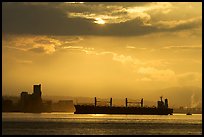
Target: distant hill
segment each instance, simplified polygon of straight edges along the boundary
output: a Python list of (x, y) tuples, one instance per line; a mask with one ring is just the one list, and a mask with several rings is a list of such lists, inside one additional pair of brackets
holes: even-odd
[(11, 96), (5, 95), (3, 96), (2, 94), (3, 99), (7, 100), (8, 99), (13, 101), (13, 103), (17, 103), (19, 101), (20, 97), (18, 96)]
[[(190, 86), (186, 86), (184, 87), (175, 87), (167, 88), (157, 91), (156, 92), (158, 98), (158, 94), (163, 96), (164, 98), (168, 98), (169, 102), (169, 105), (175, 107), (181, 107), (179, 106), (188, 107), (202, 107), (202, 88)], [(150, 96), (155, 97), (155, 94), (152, 93)]]
[[(149, 106), (157, 106), (157, 102), (160, 98), (158, 97), (163, 96), (163, 99), (168, 98), (170, 108), (171, 107), (182, 107), (180, 106), (187, 107), (197, 107), (201, 108), (202, 106), (202, 88), (190, 86), (186, 86), (184, 87), (172, 87), (159, 90), (155, 91), (149, 91), (147, 95), (136, 98), (139, 99), (142, 97), (144, 98), (144, 105)], [(80, 97), (62, 96), (43, 96), (43, 99), (50, 99), (54, 101), (55, 102), (59, 100), (66, 99), (70, 99), (74, 101), (74, 103), (79, 103), (79, 104), (83, 103), (88, 104), (94, 103), (94, 97)], [(124, 106), (125, 104), (125, 97), (123, 98), (114, 98), (113, 96), (113, 105), (117, 105)], [(102, 100), (107, 101), (109, 101), (109, 98), (102, 98)], [(129, 98), (127, 99), (134, 100), (134, 98), (133, 98)], [(98, 98), (99, 100), (101, 99), (99, 98)]]
[[(134, 98), (136, 98), (138, 102), (141, 98), (144, 98), (144, 106), (157, 106), (157, 102), (160, 98), (158, 97), (163, 96), (163, 99), (168, 98), (170, 108), (171, 107), (177, 108), (180, 107), (191, 107), (202, 108), (202, 88), (190, 86), (185, 86), (187, 87), (175, 87), (167, 88), (155, 91), (144, 91), (149, 94), (147, 94), (136, 97), (128, 98), (128, 100), (134, 100)], [(45, 100), (52, 100), (53, 102), (57, 102), (60, 100), (73, 100), (74, 104), (84, 104), (82, 103), (89, 104), (94, 104), (94, 97), (84, 97), (60, 96), (50, 96), (42, 95), (42, 99)], [(113, 105), (121, 106), (125, 106), (125, 97), (117, 98), (113, 97)], [(6, 99), (10, 99), (15, 102), (16, 102), (21, 98), (18, 96), (3, 96), (5, 100)], [(101, 99), (97, 97), (97, 99), (101, 100), (108, 101), (111, 99), (109, 98), (103, 98)], [(107, 103), (101, 103), (103, 104), (110, 105)]]

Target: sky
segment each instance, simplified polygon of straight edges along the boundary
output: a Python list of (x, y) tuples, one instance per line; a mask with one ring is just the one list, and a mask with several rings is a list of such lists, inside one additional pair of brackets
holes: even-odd
[(32, 94), (34, 84), (42, 84), (42, 89), (43, 95), (77, 96), (92, 97), (96, 96), (101, 97), (140, 97), (147, 96), (151, 93), (157, 95), (157, 91), (162, 89), (174, 87), (184, 87), (189, 86), (202, 88), (202, 2), (152, 2), (92, 2), (54, 2), (50, 3), (38, 2), (19, 3), (3, 2), (2, 5), (2, 95), (18, 95), (23, 91), (27, 91)]

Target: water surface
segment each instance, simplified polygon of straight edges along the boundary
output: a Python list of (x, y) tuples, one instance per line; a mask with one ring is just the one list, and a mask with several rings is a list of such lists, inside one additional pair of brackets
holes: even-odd
[(29, 135), (37, 135), (35, 134), (44, 135), (52, 135), (50, 134), (59, 135), (139, 135), (150, 135), (154, 134), (177, 135), (181, 135), (194, 134), (192, 135), (202, 134), (202, 115), (200, 114), (187, 115), (183, 114), (165, 115), (121, 115), (99, 114), (83, 114), (61, 113), (43, 113), (39, 114), (27, 113), (2, 113), (2, 135), (6, 134), (8, 135), (12, 134)]

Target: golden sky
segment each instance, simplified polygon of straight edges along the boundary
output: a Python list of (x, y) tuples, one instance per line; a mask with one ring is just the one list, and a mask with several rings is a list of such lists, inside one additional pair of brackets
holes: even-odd
[(41, 83), (43, 95), (81, 96), (120, 97), (137, 97), (146, 96), (150, 93), (157, 94), (156, 91), (167, 88), (189, 86), (202, 88), (202, 2), (185, 2), (180, 3), (176, 2), (134, 2), (130, 3), (122, 2), (112, 2), (104, 3), (92, 2), (73, 3), (68, 2), (64, 3), (32, 3), (3, 3), (2, 10), (2, 74), (3, 94), (14, 95), (19, 95), (21, 91), (27, 91), (32, 92), (32, 85)]

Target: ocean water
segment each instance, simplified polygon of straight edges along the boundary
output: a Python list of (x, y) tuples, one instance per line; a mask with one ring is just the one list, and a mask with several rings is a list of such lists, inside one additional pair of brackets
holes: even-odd
[(196, 135), (202, 135), (202, 115), (200, 114), (187, 115), (183, 114), (165, 115), (121, 115), (99, 114), (83, 114), (61, 113), (43, 113), (39, 114), (25, 113), (2, 113), (2, 134), (5, 135), (67, 135), (189, 135), (187, 134)]

